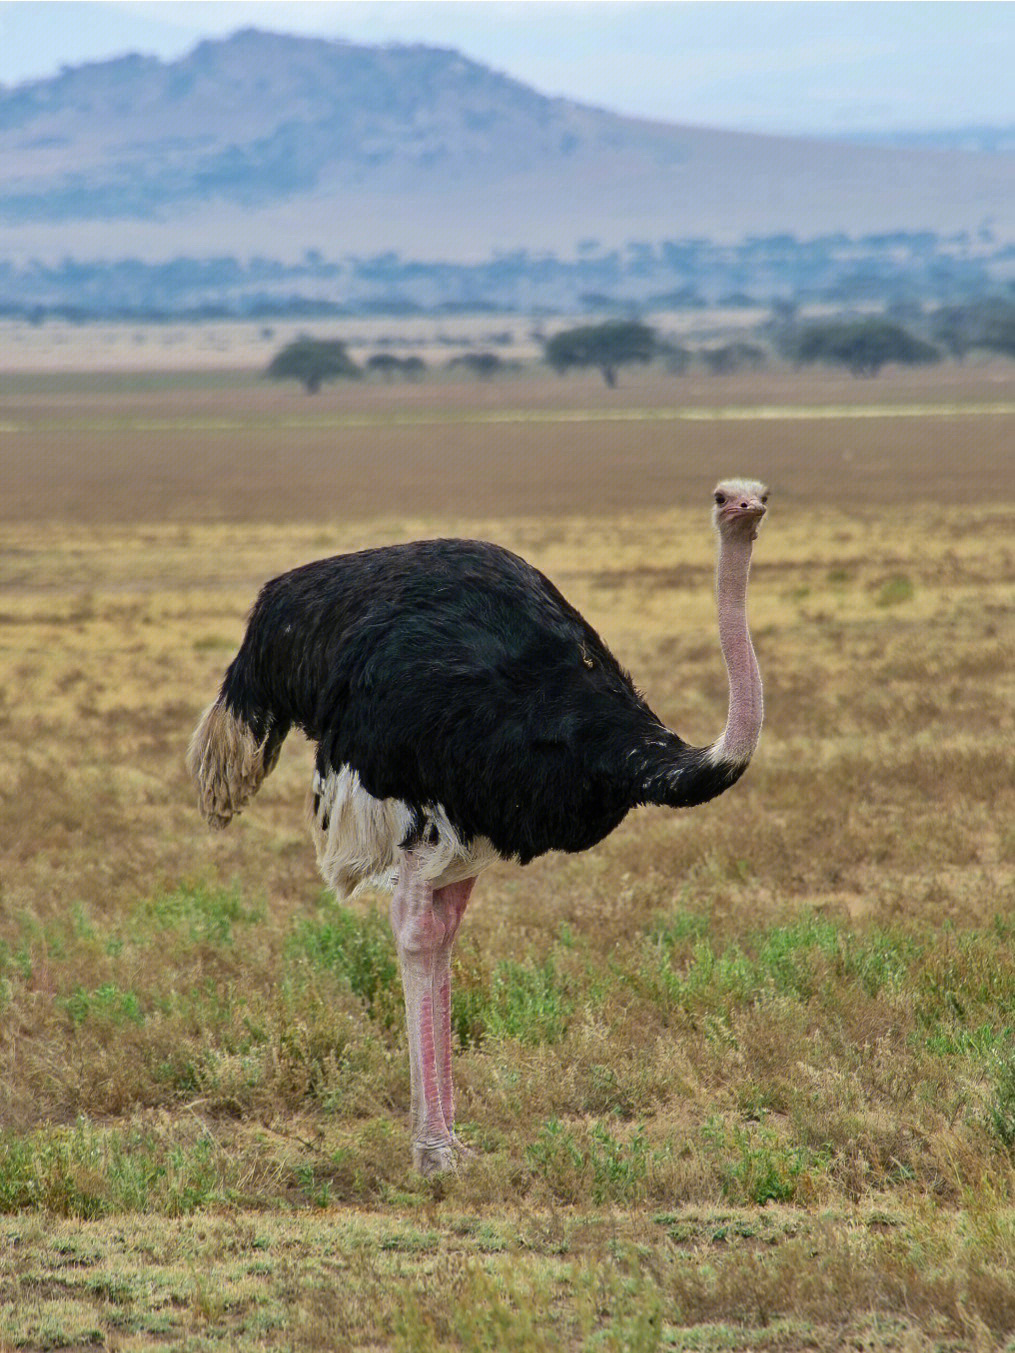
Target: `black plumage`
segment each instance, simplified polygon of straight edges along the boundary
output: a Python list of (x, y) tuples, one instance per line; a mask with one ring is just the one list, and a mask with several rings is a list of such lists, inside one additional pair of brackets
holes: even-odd
[(367, 793), (408, 803), (415, 825), (405, 846), (429, 831), (427, 812), (438, 803), (463, 842), (486, 836), (500, 854), (526, 862), (547, 850), (583, 851), (612, 831), (633, 806), (649, 802), (691, 807), (720, 793), (738, 778), (744, 767), (714, 760), (664, 728), (601, 638), (543, 574), (507, 549), (488, 543), (445, 539), (372, 549), (310, 563), (268, 582), (256, 601), (241, 648), (227, 671), (219, 701), (264, 744), (269, 769), (290, 726), (297, 725), (317, 744), (317, 769), (322, 778), (347, 766), (356, 770)]

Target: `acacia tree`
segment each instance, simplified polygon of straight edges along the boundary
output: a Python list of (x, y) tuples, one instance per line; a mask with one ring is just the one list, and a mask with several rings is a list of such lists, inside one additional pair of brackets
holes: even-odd
[(940, 354), (936, 348), (913, 335), (898, 325), (877, 319), (849, 322), (814, 323), (803, 328), (790, 341), (790, 353), (797, 363), (829, 362), (847, 366), (854, 376), (876, 376), (887, 363), (924, 364), (940, 360)]
[(448, 364), (449, 369), (464, 369), (482, 379), (488, 379), (502, 370), (504, 364), (502, 360), (497, 354), (486, 351), (479, 352), (466, 352), (451, 359)]
[(662, 358), (666, 372), (673, 375), (685, 375), (691, 365), (692, 355), (690, 351), (684, 347), (671, 341), (657, 341), (656, 348), (657, 353)]
[(639, 322), (616, 320), (594, 325), (579, 326), (556, 334), (545, 343), (544, 352), (547, 363), (561, 374), (574, 367), (595, 367), (600, 370), (607, 385), (616, 386), (617, 368), (625, 363), (649, 363), (658, 351), (655, 329)]
[(376, 373), (382, 375), (386, 380), (390, 381), (401, 372), (402, 366), (401, 359), (393, 354), (379, 352), (371, 355), (366, 362), (366, 370), (370, 373)]
[(397, 375), (413, 381), (422, 376), (426, 369), (425, 361), (416, 354), (404, 358), (388, 353), (375, 353), (368, 358), (365, 365), (367, 372), (380, 374), (385, 380), (392, 381)]
[(360, 376), (360, 369), (349, 356), (343, 342), (336, 340), (323, 340), (301, 337), (290, 343), (276, 354), (266, 370), (267, 377), (278, 380), (293, 379), (300, 381), (308, 394), (316, 393), (324, 380)]
[(945, 306), (934, 313), (931, 326), (932, 336), (954, 356), (960, 359), (972, 348), (983, 348), (1015, 356), (1015, 302), (998, 297), (990, 297), (965, 303)]
[(759, 370), (765, 365), (765, 351), (757, 345), (745, 342), (734, 342), (714, 348), (703, 349), (700, 355), (711, 374), (726, 375), (745, 370)]

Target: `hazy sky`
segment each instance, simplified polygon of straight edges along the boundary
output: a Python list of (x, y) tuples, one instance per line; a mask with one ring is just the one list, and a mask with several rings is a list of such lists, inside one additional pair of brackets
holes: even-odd
[(138, 50), (172, 60), (201, 40), (248, 26), (370, 43), (418, 42), (451, 47), (548, 92), (640, 116), (741, 129), (811, 133), (942, 128), (980, 123), (1015, 124), (1015, 3), (871, 3), (867, 2), (721, 3), (583, 3), (428, 1), (291, 3), (205, 0), (98, 3), (93, 0), (0, 3), (0, 81), (8, 85), (54, 73), (62, 66)]

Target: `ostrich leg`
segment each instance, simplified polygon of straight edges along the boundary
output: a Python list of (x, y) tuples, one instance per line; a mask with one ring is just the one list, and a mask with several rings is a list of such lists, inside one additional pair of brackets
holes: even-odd
[(398, 882), (392, 897), (390, 914), (400, 966), (405, 1000), (407, 1032), (409, 1039), (413, 1165), (425, 1176), (454, 1168), (455, 1160), (452, 1137), (442, 1109), (435, 1031), (438, 1022), (434, 996), (438, 963), (445, 935), (445, 925), (434, 906), (433, 886), (419, 877), (417, 861), (412, 852), (404, 852)]
[(454, 1132), (455, 1106), (452, 1067), (451, 997), (451, 956), (455, 939), (476, 880), (471, 878), (435, 890), (433, 900), (434, 909), (444, 928), (444, 937), (439, 948), (435, 967), (433, 997), (436, 1012), (435, 1027), (437, 1068), (441, 1102), (446, 1125), (450, 1133), (455, 1150), (464, 1156), (470, 1153)]

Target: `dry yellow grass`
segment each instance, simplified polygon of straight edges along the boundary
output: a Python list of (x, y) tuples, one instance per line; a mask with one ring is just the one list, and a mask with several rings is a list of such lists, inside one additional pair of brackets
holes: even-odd
[[(509, 1348), (993, 1348), (1015, 1330), (1015, 978), (1012, 601), (1012, 414), (826, 421), (469, 424), (449, 415), (511, 409), (662, 407), (675, 390), (650, 382), (607, 395), (581, 383), (428, 388), (400, 396), (448, 419), (401, 428), (277, 427), (307, 401), (237, 382), (109, 386), (20, 380), (0, 402), (0, 420), (49, 429), (6, 435), (0, 534), (0, 885), (0, 1346)], [(757, 554), (749, 607), (766, 686), (767, 723), (755, 765), (730, 795), (692, 813), (638, 812), (593, 853), (495, 869), (481, 881), (460, 942), (456, 1015), (465, 1130), (480, 1152), (471, 1171), (434, 1187), (409, 1176), (405, 1126), (408, 1089), (397, 982), (379, 909), (369, 897), (343, 910), (323, 901), (301, 815), (311, 755), (294, 737), (250, 810), (220, 836), (203, 829), (181, 764), (187, 736), (236, 646), (258, 584), (309, 557), (422, 534), (463, 533), (501, 540), (547, 571), (602, 632), (666, 719), (692, 740), (716, 735), (726, 706), (711, 590), (707, 489), (729, 470), (767, 475), (775, 493)], [(712, 381), (692, 395), (734, 404), (1005, 401), (994, 374), (946, 372), (885, 383)], [(181, 428), (194, 415), (242, 420), (250, 434)], [(337, 421), (352, 397), (335, 391), (314, 415)], [(380, 416), (388, 395), (363, 391), (352, 411)], [(129, 431), (137, 417), (165, 420), (161, 434)]]

